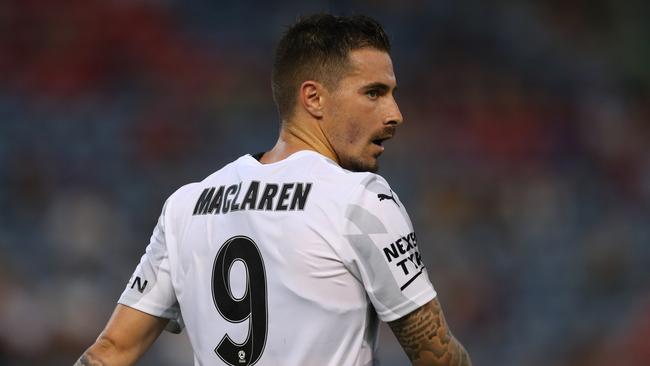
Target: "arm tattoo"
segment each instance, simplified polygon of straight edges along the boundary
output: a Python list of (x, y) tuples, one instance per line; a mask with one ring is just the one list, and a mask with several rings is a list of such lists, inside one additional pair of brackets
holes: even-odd
[(79, 359), (73, 366), (105, 366), (105, 364), (101, 361), (96, 359), (92, 356), (87, 354), (83, 354)]
[(422, 366), (426, 365), (445, 366), (472, 366), (466, 350), (453, 336), (448, 328), (438, 300), (435, 299), (404, 317), (388, 323), (413, 365)]

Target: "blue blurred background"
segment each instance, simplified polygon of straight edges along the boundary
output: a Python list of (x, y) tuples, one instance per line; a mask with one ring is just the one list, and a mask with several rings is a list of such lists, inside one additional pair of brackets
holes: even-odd
[[(406, 121), (382, 158), (382, 171), (410, 210), (429, 271), (454, 332), (468, 348), (476, 365), (650, 365), (650, 26), (648, 1), (579, 0), (571, 1), (316, 1), (241, 2), (152, 0), (2, 0), (0, 10), (0, 365), (70, 365), (98, 335), (144, 250), (165, 198), (182, 184), (201, 179), (240, 155), (269, 149), (275, 142), (278, 123), (270, 91), (270, 67), (275, 44), (298, 15), (321, 11), (368, 14), (382, 21), (391, 37), (402, 111)], [(140, 365), (190, 365), (193, 359), (185, 336), (163, 335)], [(404, 365), (407, 359), (385, 326), (379, 353), (382, 366)]]

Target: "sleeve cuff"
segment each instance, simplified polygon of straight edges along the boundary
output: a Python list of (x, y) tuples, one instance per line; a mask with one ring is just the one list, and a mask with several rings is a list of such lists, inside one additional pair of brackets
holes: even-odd
[(429, 288), (413, 298), (408, 301), (401, 304), (391, 309), (387, 309), (383, 311), (377, 313), (378, 316), (382, 321), (387, 322), (393, 321), (407, 315), (413, 311), (424, 305), (436, 297), (437, 295), (436, 291), (432, 288)]

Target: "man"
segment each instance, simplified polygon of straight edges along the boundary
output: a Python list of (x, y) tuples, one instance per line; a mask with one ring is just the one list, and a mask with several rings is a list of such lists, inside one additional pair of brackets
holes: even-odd
[(344, 17), (318, 15), (303, 19), (288, 30), (278, 46), (273, 71), (273, 92), (282, 122), (278, 143), (267, 153), (243, 156), (202, 181), (179, 188), (166, 202), (151, 241), (104, 331), (79, 360), (76, 365), (133, 365), (164, 329), (179, 331), (186, 326), (198, 365), (372, 365), (379, 319), (388, 323), (414, 365), (470, 365), (468, 354), (449, 331), (419, 253), (419, 245), (404, 206), (383, 178), (375, 174), (384, 141), (392, 137), (403, 119), (393, 96), (396, 86), (387, 37), (379, 23), (364, 16)]

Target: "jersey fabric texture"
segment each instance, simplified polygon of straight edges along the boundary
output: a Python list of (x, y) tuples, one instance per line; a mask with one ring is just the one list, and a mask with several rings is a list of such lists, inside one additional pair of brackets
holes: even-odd
[(195, 365), (373, 365), (379, 322), (396, 320), (432, 300), (436, 295), (421, 260), (413, 227), (401, 201), (381, 176), (372, 173), (347, 171), (317, 152), (300, 151), (279, 162), (263, 165), (251, 155), (245, 155), (199, 182), (180, 187), (166, 202), (145, 253), (118, 302), (152, 315), (170, 319), (168, 330), (178, 332), (185, 326), (195, 355)]

